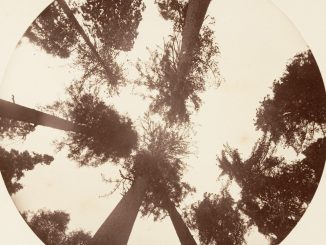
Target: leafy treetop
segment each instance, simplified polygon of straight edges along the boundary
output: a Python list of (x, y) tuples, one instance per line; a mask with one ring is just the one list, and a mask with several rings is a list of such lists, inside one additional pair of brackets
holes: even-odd
[(181, 33), (183, 29), (185, 24), (185, 20), (188, 7), (188, 1), (182, 0), (155, 0), (155, 2), (158, 6), (159, 11), (161, 15), (164, 19), (173, 21), (174, 32), (175, 31)]
[(48, 6), (31, 25), (26, 32), (25, 35), (30, 41), (40, 47), (48, 53), (61, 58), (73, 57), (74, 65), (78, 65), (83, 71), (82, 79), (94, 84), (106, 82), (109, 93), (118, 91), (119, 86), (124, 83), (121, 66), (115, 60), (120, 51), (130, 51), (138, 34), (137, 30), (145, 7), (141, 0), (110, 1), (98, 0), (89, 0), (82, 3), (72, 2), (69, 7), (64, 0), (57, 0)]
[[(217, 56), (219, 52), (211, 27), (215, 21), (212, 20), (203, 26), (196, 37), (196, 41), (194, 47), (188, 47), (190, 53), (191, 48), (191, 54), (187, 59), (187, 69), (181, 66), (180, 54), (182, 42), (182, 33), (187, 5), (181, 1), (157, 1), (161, 13), (164, 18), (171, 19), (175, 22), (174, 32), (164, 44), (162, 51), (156, 50), (151, 52), (151, 56), (149, 62), (137, 62), (137, 69), (140, 74), (139, 84), (144, 85), (153, 93), (149, 96), (152, 100), (151, 108), (152, 112), (158, 113), (164, 116), (172, 123), (179, 122), (189, 122), (192, 109), (198, 110), (201, 104), (200, 93), (205, 91), (206, 80), (214, 80), (219, 83), (217, 77), (219, 73), (217, 65)], [(187, 70), (185, 77), (180, 77), (181, 70)]]
[(216, 245), (220, 244), (231, 245), (238, 245), (245, 244), (244, 236), (247, 230), (247, 227), (239, 209), (237, 207), (235, 202), (226, 189), (223, 189), (219, 195), (209, 193), (205, 193), (203, 200), (194, 203), (185, 214), (189, 227), (198, 231), (199, 237), (201, 244), (210, 245)]
[(69, 57), (74, 47), (78, 42), (78, 35), (76, 30), (73, 25), (69, 20), (60, 7), (57, 1), (54, 1), (41, 13), (27, 30), (24, 35), (26, 37), (33, 43), (41, 47), (45, 51), (50, 54), (64, 58)]
[(33, 231), (46, 245), (88, 245), (91, 241), (91, 237), (90, 233), (79, 230), (73, 231), (68, 233), (67, 230), (70, 219), (70, 215), (68, 213), (61, 211), (38, 210), (36, 213), (28, 212), (22, 213), (22, 216)]
[(186, 195), (194, 191), (189, 184), (182, 181), (183, 174), (186, 168), (185, 157), (189, 154), (188, 149), (187, 134), (186, 130), (178, 129), (163, 123), (151, 122), (147, 116), (143, 125), (144, 131), (143, 137), (140, 143), (139, 150), (130, 158), (125, 163), (123, 167), (124, 173), (121, 177), (133, 181), (138, 177), (144, 177), (147, 181), (147, 190), (141, 207), (141, 211), (143, 215), (153, 214), (155, 220), (163, 217), (167, 214), (166, 209), (171, 202), (178, 206)]
[(308, 147), (304, 152), (305, 158), (301, 160), (290, 163), (286, 163), (284, 158), (273, 156), (275, 148), (272, 145), (271, 139), (264, 137), (256, 143), (251, 155), (247, 160), (243, 161), (240, 156), (239, 152), (228, 147), (223, 150), (221, 155), (218, 159), (223, 175), (226, 174), (237, 182), (241, 188), (241, 199), (238, 205), (241, 211), (242, 211), (251, 218), (252, 223), (257, 225), (260, 232), (272, 239), (272, 244), (277, 244), (285, 238), (303, 215), (315, 192), (319, 182), (325, 162), (326, 156), (326, 143), (325, 139), (320, 139)]
[[(76, 3), (72, 11), (76, 14), (82, 15), (79, 19), (84, 27), (95, 43), (97, 48), (114, 49), (128, 51), (132, 48), (134, 41), (138, 34), (137, 29), (142, 17), (142, 13), (144, 9), (144, 5), (141, 0), (114, 1), (94, 0), (88, 0), (78, 6)], [(26, 31), (25, 36), (32, 42), (41, 47), (47, 52), (56, 56), (63, 58), (69, 57), (72, 51), (81, 40), (74, 25), (69, 19), (64, 11), (60, 6), (59, 1), (55, 1), (44, 10)]]
[(91, 35), (100, 42), (104, 49), (114, 49), (126, 51), (130, 51), (138, 34), (137, 30), (140, 22), (142, 19), (142, 13), (146, 7), (142, 1), (143, 0), (88, 0), (80, 7), (80, 11), (86, 23), (87, 27), (89, 27)]
[(8, 138), (11, 139), (18, 137), (25, 139), (27, 135), (35, 130), (35, 125), (29, 123), (18, 121), (2, 117), (0, 117), (0, 139)]
[(68, 145), (69, 152), (68, 157), (78, 162), (80, 165), (97, 166), (107, 162), (109, 160), (116, 161), (120, 158), (127, 158), (137, 146), (138, 137), (131, 120), (124, 116), (119, 115), (117, 111), (112, 106), (108, 106), (103, 100), (99, 99), (96, 95), (78, 90), (73, 86), (69, 86), (68, 93), (71, 98), (63, 102), (57, 102), (53, 105), (46, 108), (48, 110), (61, 113), (71, 121), (77, 124), (85, 126), (85, 130), (81, 132), (67, 132), (68, 137), (59, 143), (59, 149)]
[(286, 145), (291, 146), (299, 153), (318, 137), (325, 137), (326, 129), (326, 94), (321, 75), (316, 62), (310, 50), (299, 54), (294, 57), (290, 64), (287, 65), (286, 70), (281, 78), (273, 83), (273, 97), (269, 96), (265, 97), (257, 111), (257, 118), (255, 124), (257, 129), (261, 129), (265, 133), (270, 133), (271, 137), (274, 142), (282, 141)]
[(34, 153), (30, 154), (30, 153), (26, 151), (22, 152), (18, 152), (17, 150), (13, 150), (8, 151), (1, 147), (0, 148), (0, 170), (6, 186), (8, 190), (9, 194), (14, 194), (24, 187), (18, 181), (24, 176), (24, 172), (31, 170), (38, 164), (44, 164), (49, 165), (53, 161), (53, 157), (48, 155), (42, 155)]

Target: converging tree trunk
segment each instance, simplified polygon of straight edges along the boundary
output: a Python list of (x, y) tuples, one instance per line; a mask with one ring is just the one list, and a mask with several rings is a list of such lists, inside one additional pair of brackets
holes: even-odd
[(68, 131), (78, 132), (82, 132), (86, 128), (82, 126), (61, 118), (39, 111), (26, 107), (10, 102), (0, 99), (0, 117), (11, 119), (28, 123), (31, 123), (35, 125), (40, 125), (57, 129)]
[(166, 210), (167, 210), (172, 222), (176, 232), (180, 241), (181, 245), (195, 245), (197, 244), (190, 232), (189, 228), (187, 226), (181, 216), (177, 210), (175, 206), (172, 202), (168, 200), (166, 203)]
[(133, 183), (131, 187), (111, 213), (98, 230), (93, 237), (91, 244), (94, 245), (126, 245), (128, 241), (132, 228), (145, 195), (147, 187), (147, 183), (146, 179), (142, 177), (138, 177)]
[[(144, 197), (146, 188), (146, 183), (140, 184), (135, 182), (131, 188), (121, 200), (94, 236), (92, 245), (98, 245), (111, 244), (118, 245), (127, 244), (131, 231), (142, 201)], [(189, 3), (185, 23), (185, 27), (182, 34), (181, 52), (179, 57), (178, 70), (178, 80), (179, 82), (187, 76), (191, 67), (193, 51), (199, 36), (199, 32), (202, 26), (210, 1), (211, 0), (190, 0)], [(172, 202), (170, 201), (167, 209), (180, 241), (182, 245), (196, 245), (196, 243), (184, 221)], [(177, 89), (180, 89), (177, 85)]]
[(203, 24), (210, 0), (189, 0), (189, 1), (184, 22), (184, 27), (182, 33), (182, 39), (180, 51), (178, 54), (177, 68), (176, 73), (176, 78), (174, 81), (174, 85), (171, 92), (172, 94), (170, 103), (171, 111), (170, 111), (175, 118), (174, 121), (178, 116), (183, 121), (188, 119), (187, 111), (186, 100), (192, 99), (195, 105), (199, 102), (194, 100), (196, 96), (192, 97), (195, 90), (194, 86), (195, 85), (191, 83), (192, 79), (188, 80), (187, 79), (191, 74), (194, 67), (194, 59), (195, 53), (200, 44), (199, 43), (200, 31)]
[(178, 70), (178, 80), (180, 81), (184, 79), (187, 75), (191, 67), (194, 47), (195, 47), (199, 37), (199, 33), (203, 23), (207, 10), (211, 0), (189, 0), (186, 16), (184, 29), (182, 33), (182, 39), (181, 50), (179, 55)]
[(80, 34), (91, 51), (93, 55), (102, 67), (107, 75), (110, 82), (114, 83), (116, 81), (111, 81), (113, 76), (112, 72), (108, 68), (105, 62), (101, 57), (95, 47), (92, 43), (82, 27), (65, 1), (66, 0), (57, 0), (60, 6), (67, 16), (78, 32)]
[[(127, 244), (131, 232), (147, 188), (147, 183), (145, 178), (139, 177), (134, 182), (131, 187), (98, 230), (93, 237), (91, 245), (123, 245)], [(181, 245), (197, 245), (197, 244), (174, 204), (170, 201), (166, 201), (166, 209), (168, 212), (175, 229)]]

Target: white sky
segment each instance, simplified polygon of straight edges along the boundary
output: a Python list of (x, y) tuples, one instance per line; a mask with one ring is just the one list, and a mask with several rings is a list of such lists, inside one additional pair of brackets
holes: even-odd
[[(210, 88), (203, 96), (203, 104), (198, 114), (194, 116), (196, 136), (194, 140), (197, 147), (196, 156), (190, 159), (185, 179), (197, 188), (197, 194), (192, 198), (187, 198), (185, 205), (202, 198), (204, 192), (217, 193), (219, 185), (217, 181), (218, 171), (216, 156), (221, 150), (223, 144), (227, 143), (240, 149), (244, 157), (248, 155), (258, 135), (253, 126), (255, 111), (263, 97), (269, 93), (273, 80), (281, 75), (284, 70), (286, 62), (297, 53), (307, 48), (300, 36), (283, 15), (266, 0), (213, 0), (208, 11), (216, 20), (215, 33), (220, 49), (220, 64), (221, 74), (225, 80), (219, 88)], [(25, 188), (12, 197), (20, 210), (36, 210), (42, 208), (66, 210), (71, 216), (70, 229), (81, 228), (95, 232), (117, 203), (121, 197), (119, 192), (107, 198), (98, 197), (110, 191), (110, 187), (101, 180), (101, 173), (108, 175), (117, 170), (109, 166), (103, 166), (99, 168), (77, 168), (76, 164), (66, 159), (64, 151), (55, 155), (55, 161), (49, 166), (38, 166), (32, 171), (26, 173), (22, 183)], [(67, 61), (51, 57), (25, 41), (16, 51), (6, 73), (5, 79), (0, 88), (0, 97), (9, 101), (13, 93), (17, 103), (31, 107), (48, 104), (63, 96), (65, 87), (75, 75), (67, 65)], [(146, 46), (154, 47), (162, 42), (162, 37), (168, 33), (170, 25), (158, 16), (157, 8), (149, 1), (145, 1), (147, 7), (143, 15), (134, 49), (127, 57), (133, 62), (136, 58), (147, 59)], [(162, 222), (152, 222), (152, 218), (137, 219), (131, 235), (129, 244), (178, 244), (178, 240), (170, 220), (166, 219)], [(64, 134), (57, 130), (38, 127), (35, 133), (31, 134), (25, 142), (6, 142), (6, 148), (27, 149), (42, 153), (54, 154), (53, 140)], [(146, 109), (147, 104), (130, 94), (130, 90), (125, 89), (118, 98), (113, 99), (118, 110), (123, 113), (128, 113), (135, 121)], [(248, 240), (248, 244), (264, 244), (264, 239), (254, 233)], [(128, 77), (133, 77), (133, 71)]]

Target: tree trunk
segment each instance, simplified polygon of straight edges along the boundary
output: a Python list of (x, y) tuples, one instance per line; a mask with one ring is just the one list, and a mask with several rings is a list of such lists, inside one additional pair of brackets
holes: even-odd
[(29, 108), (13, 103), (0, 99), (0, 117), (21, 121), (28, 123), (32, 123), (36, 125), (40, 125), (49, 127), (66, 131), (81, 132), (86, 128), (71, 122), (49, 114)]
[(181, 81), (187, 76), (189, 72), (191, 67), (194, 47), (195, 47), (198, 40), (199, 34), (201, 28), (209, 5), (211, 0), (189, 0), (186, 16), (184, 29), (182, 35), (182, 39), (181, 50), (179, 55), (178, 70), (178, 80)]
[(95, 47), (92, 43), (80, 24), (74, 15), (70, 8), (65, 1), (66, 0), (57, 0), (58, 3), (76, 29), (82, 37), (86, 44), (89, 48), (96, 59), (104, 70), (108, 78), (108, 79), (111, 83), (115, 83), (117, 81), (111, 81), (114, 76), (112, 72), (108, 68), (105, 62), (101, 57)]
[(166, 208), (168, 212), (172, 222), (177, 234), (180, 241), (181, 245), (195, 245), (197, 244), (190, 232), (188, 228), (183, 220), (181, 216), (178, 212), (174, 204), (169, 199), (166, 203)]
[(131, 187), (111, 213), (95, 234), (92, 239), (91, 245), (126, 245), (128, 241), (131, 231), (141, 204), (143, 200), (147, 187), (147, 183), (146, 179), (142, 177), (138, 177), (134, 182)]

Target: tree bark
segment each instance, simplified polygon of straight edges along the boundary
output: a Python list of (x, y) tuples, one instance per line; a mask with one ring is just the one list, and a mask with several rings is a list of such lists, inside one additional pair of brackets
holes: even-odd
[(91, 245), (126, 245), (128, 241), (134, 223), (141, 204), (145, 195), (147, 187), (147, 183), (146, 179), (142, 177), (138, 177), (134, 182), (131, 187), (111, 213), (92, 238)]
[(182, 42), (179, 56), (178, 69), (178, 80), (181, 81), (187, 76), (189, 72), (191, 67), (194, 48), (198, 40), (200, 30), (202, 26), (207, 10), (211, 0), (189, 0), (186, 16), (184, 29), (182, 33)]
[(107, 75), (109, 81), (113, 83), (116, 81), (112, 81), (113, 76), (114, 77), (112, 72), (108, 68), (105, 62), (101, 57), (93, 44), (76, 18), (70, 8), (65, 1), (66, 0), (57, 0), (58, 3), (67, 16), (78, 32), (82, 37), (86, 44), (89, 48), (91, 51), (93, 55), (102, 67)]
[(28, 123), (32, 123), (36, 125), (40, 125), (49, 127), (66, 131), (81, 132), (86, 129), (85, 127), (49, 114), (39, 111), (26, 107), (13, 103), (0, 99), (0, 117), (21, 121)]
[(178, 212), (175, 206), (176, 205), (169, 200), (166, 203), (166, 209), (168, 212), (172, 222), (177, 234), (180, 241), (181, 245), (195, 245), (197, 244), (190, 232), (188, 228), (183, 220), (181, 216)]

